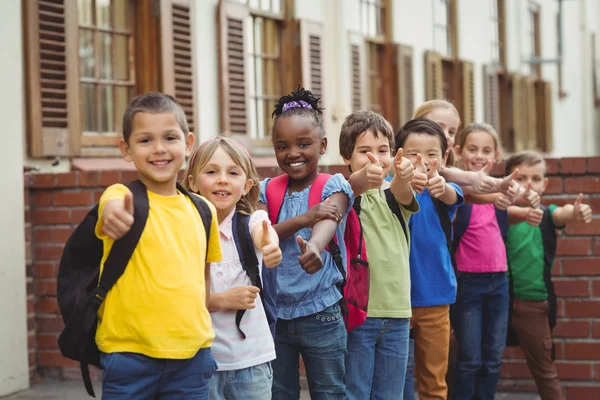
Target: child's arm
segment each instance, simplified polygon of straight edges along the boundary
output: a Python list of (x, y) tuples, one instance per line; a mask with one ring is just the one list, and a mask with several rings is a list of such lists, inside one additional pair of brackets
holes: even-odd
[(263, 260), (267, 268), (277, 267), (280, 263), (282, 258), (282, 253), (279, 247), (279, 238), (275, 229), (271, 227), (267, 220), (263, 220), (261, 224), (257, 224), (252, 230), (251, 234), (255, 248), (261, 249)]
[(383, 172), (383, 168), (381, 167), (379, 159), (369, 152), (366, 152), (370, 162), (366, 165), (362, 169), (351, 174), (348, 181), (356, 197), (359, 196), (370, 189), (379, 188), (383, 183), (385, 179)]
[(255, 308), (255, 299), (257, 298), (260, 291), (256, 286), (239, 286), (230, 289), (224, 292), (216, 293), (210, 293), (209, 299), (207, 303), (209, 312), (233, 310), (243, 310)]
[(114, 240), (117, 240), (124, 236), (131, 228), (134, 222), (133, 193), (126, 193), (124, 199), (115, 199), (106, 201), (101, 210), (101, 221), (100, 232)]
[(543, 216), (543, 210), (539, 208), (524, 207), (514, 206), (509, 206), (507, 209), (508, 214), (509, 224), (512, 225), (520, 223), (526, 221), (529, 225), (533, 226), (537, 226), (541, 223)]
[(414, 167), (410, 160), (403, 157), (403, 149), (399, 148), (393, 161), (393, 165), (395, 169), (395, 173), (390, 185), (390, 189), (396, 200), (401, 204), (405, 206), (410, 206), (414, 199), (414, 194), (412, 188), (412, 181), (414, 174)]
[(210, 293), (210, 263), (206, 262), (208, 263), (205, 263), (205, 302), (206, 306), (210, 313), (210, 305), (211, 297), (212, 297)]
[(466, 171), (452, 167), (447, 167), (441, 170), (440, 173), (446, 180), (458, 184), (462, 188), (471, 187), (474, 193), (492, 193), (497, 191), (498, 183), (499, 179), (488, 176), (493, 164), (490, 160), (487, 165), (481, 170), (476, 172), (472, 171)]
[(463, 194), (465, 199), (465, 203), (474, 204), (495, 204), (497, 199), (502, 195), (498, 193), (486, 194), (476, 194), (469, 190), (466, 190), (469, 188), (463, 188)]
[(556, 227), (561, 227), (574, 220), (580, 220), (589, 223), (592, 219), (592, 211), (589, 205), (585, 204), (582, 204), (583, 199), (583, 195), (580, 193), (574, 204), (568, 204), (562, 207), (557, 207), (552, 214), (552, 218), (553, 222)]
[(432, 197), (436, 198), (444, 203), (448, 205), (454, 205), (458, 201), (458, 197), (456, 191), (452, 186), (448, 185), (445, 179), (438, 173), (437, 166), (437, 160), (434, 160), (431, 167), (428, 177), (429, 192)]
[(539, 207), (540, 201), (541, 200), (539, 194), (535, 191), (531, 189), (531, 183), (528, 183), (525, 191), (518, 194), (515, 201), (515, 204), (523, 206), (528, 206), (535, 209)]
[[(311, 238), (308, 242), (298, 235), (296, 239), (303, 254), (299, 258), (299, 262), (302, 267), (307, 273), (311, 274), (315, 273), (321, 269), (323, 265), (322, 260), (320, 255), (329, 243), (334, 235), (337, 227), (338, 222), (328, 219), (322, 219), (313, 225)], [(338, 209), (347, 210), (349, 200), (346, 194), (342, 192), (336, 192), (329, 197), (326, 201), (330, 199), (330, 204), (335, 205)]]

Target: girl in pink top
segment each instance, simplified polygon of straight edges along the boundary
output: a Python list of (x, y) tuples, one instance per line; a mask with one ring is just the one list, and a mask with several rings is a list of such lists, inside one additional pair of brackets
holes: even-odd
[[(469, 399), (494, 400), (506, 339), (508, 317), (509, 295), (506, 274), (507, 269), (506, 252), (503, 238), (508, 227), (506, 209), (513, 199), (498, 193), (495, 204), (466, 204), (458, 210), (454, 224), (454, 240), (458, 287), (457, 299), (452, 311), (452, 321), (458, 344), (458, 353), (452, 399)], [(498, 159), (500, 145), (498, 136), (493, 127), (487, 124), (471, 124), (461, 132), (455, 149), (463, 168), (469, 171), (478, 171)]]

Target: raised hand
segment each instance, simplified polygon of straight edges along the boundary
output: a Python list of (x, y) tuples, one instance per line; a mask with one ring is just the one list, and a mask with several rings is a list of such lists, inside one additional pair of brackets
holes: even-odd
[(231, 310), (240, 310), (253, 309), (256, 307), (255, 300), (258, 296), (260, 289), (254, 286), (238, 286), (228, 290), (223, 293), (224, 297), (224, 309)]
[(537, 226), (541, 223), (543, 216), (544, 213), (542, 209), (538, 208), (529, 208), (527, 218), (527, 223), (532, 226)]
[(312, 274), (316, 273), (323, 267), (323, 263), (320, 255), (315, 245), (311, 243), (304, 240), (301, 236), (297, 236), (296, 239), (302, 253), (302, 255), (298, 257), (299, 262), (301, 266), (307, 273)]
[(276, 233), (272, 232), (271, 231), (269, 223), (265, 220), (263, 220), (262, 224), (262, 228), (261, 251), (263, 256), (263, 260), (266, 267), (270, 268), (278, 266), (281, 262), (282, 258), (282, 253), (279, 245), (274, 242), (271, 235)]
[(340, 223), (342, 216), (335, 205), (330, 203), (330, 199), (328, 197), (325, 201), (318, 204), (312, 207), (303, 215), (305, 220), (304, 225), (306, 227), (311, 227), (315, 225), (318, 221), (325, 219), (330, 219)]
[(511, 174), (503, 179), (500, 184), (499, 191), (510, 199), (511, 203), (515, 201), (520, 191), (520, 186), (515, 180), (519, 175), (519, 170), (515, 169)]
[(583, 221), (586, 223), (590, 223), (592, 219), (592, 211), (590, 206), (582, 203), (583, 201), (583, 196), (581, 192), (573, 205), (573, 216), (575, 220)]
[(525, 191), (523, 194), (523, 199), (524, 197), (527, 201), (529, 206), (535, 209), (539, 207), (540, 202), (540, 198), (539, 194), (531, 189), (532, 184), (528, 183)]
[(428, 176), (428, 184), (430, 195), (435, 198), (438, 198), (444, 194), (446, 189), (446, 180), (439, 174), (437, 169), (438, 167), (438, 160), (433, 160)]
[(402, 182), (406, 183), (411, 182), (414, 174), (414, 167), (410, 160), (404, 157), (403, 156), (403, 149), (399, 148), (396, 155), (394, 159), (394, 165), (396, 176)]
[(411, 183), (414, 191), (417, 193), (422, 194), (427, 186), (428, 182), (427, 170), (422, 160), (422, 154), (417, 154), (416, 162), (414, 165), (414, 173), (413, 178)]
[(512, 203), (512, 201), (505, 195), (501, 193), (499, 193), (496, 198), (494, 205), (500, 210), (506, 210)]
[(134, 214), (133, 197), (132, 193), (127, 193), (123, 200), (116, 199), (107, 201), (104, 207), (102, 214), (103, 225), (102, 228), (103, 233), (112, 239), (117, 240), (124, 236), (132, 227), (134, 220)]
[(495, 178), (489, 176), (493, 166), (493, 162), (490, 160), (481, 170), (475, 173), (477, 178), (470, 183), (472, 187), (475, 192), (481, 194), (488, 193), (492, 193), (496, 191), (496, 182)]
[(379, 188), (383, 183), (385, 179), (385, 175), (379, 159), (371, 152), (366, 152), (367, 156), (370, 162), (364, 167), (366, 174), (367, 181), (370, 189)]

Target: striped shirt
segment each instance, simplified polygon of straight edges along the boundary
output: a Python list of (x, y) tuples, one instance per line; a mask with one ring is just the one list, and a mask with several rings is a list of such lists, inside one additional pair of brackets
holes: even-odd
[[(237, 370), (252, 367), (275, 359), (275, 348), (263, 306), (258, 297), (255, 301), (256, 308), (246, 310), (239, 326), (246, 335), (246, 339), (243, 339), (235, 324), (236, 310), (220, 311), (211, 313), (213, 328), (217, 337), (213, 340), (211, 351), (218, 365), (218, 370), (223, 371)], [(235, 210), (220, 223), (219, 227), (223, 260), (210, 265), (210, 279), (211, 293), (223, 292), (238, 286), (250, 286), (251, 282), (241, 264), (232, 234), (232, 220)], [(263, 211), (256, 211), (249, 220), (250, 233), (255, 226), (265, 220), (269, 221), (267, 213)], [(259, 249), (255, 248), (258, 261), (262, 265), (262, 255)]]

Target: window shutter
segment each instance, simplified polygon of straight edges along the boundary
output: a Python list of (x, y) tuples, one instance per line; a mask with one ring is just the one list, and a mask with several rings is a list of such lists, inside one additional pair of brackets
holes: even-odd
[(425, 100), (443, 99), (442, 60), (441, 56), (437, 52), (429, 51), (425, 51)]
[(533, 149), (537, 148), (537, 139), (536, 135), (537, 127), (536, 102), (535, 82), (535, 78), (529, 77), (524, 77), (521, 85), (523, 104), (522, 102), (524, 116), (523, 123), (523, 133), (524, 149)]
[(536, 105), (536, 113), (538, 120), (536, 136), (538, 146), (542, 151), (547, 153), (552, 151), (553, 147), (552, 107), (552, 94), (550, 82), (542, 81), (538, 81), (535, 83)]
[(462, 115), (461, 115), (463, 123), (465, 126), (475, 121), (475, 90), (474, 67), (473, 62), (463, 61), (461, 62), (462, 70)]
[(517, 74), (512, 74), (511, 78), (512, 84), (512, 114), (513, 136), (514, 151), (522, 151), (525, 147), (525, 139), (526, 115), (524, 112), (525, 107), (524, 90), (522, 83), (522, 77)]
[(247, 53), (247, 20), (249, 16), (249, 10), (246, 6), (236, 3), (225, 1), (220, 1), (219, 5), (217, 30), (218, 30), (219, 65), (220, 95), (221, 129), (225, 134), (234, 135), (246, 135), (249, 130), (248, 105), (248, 74), (246, 57)]
[(162, 91), (173, 96), (182, 106), (186, 114), (190, 132), (196, 133), (197, 121), (195, 86), (195, 59), (193, 38), (194, 36), (192, 20), (193, 13), (192, 6), (193, 0), (161, 0), (161, 46), (162, 68)]
[(304, 20), (300, 20), (300, 35), (302, 78), (302, 83), (304, 87), (312, 91), (315, 96), (323, 98), (323, 87), (324, 83), (323, 76), (323, 24)]
[(496, 68), (484, 65), (483, 67), (484, 89), (484, 95), (485, 99), (484, 106), (484, 117), (485, 121), (493, 126), (499, 134), (501, 131), (499, 103), (499, 81)]
[(57, 156), (71, 156), (79, 154), (82, 129), (80, 117), (79, 86), (79, 70), (77, 5), (75, 0), (25, 0), (26, 34), (26, 73), (28, 113), (28, 140), (29, 154), (34, 157)]
[(363, 36), (356, 33), (349, 33), (350, 55), (351, 77), (351, 106), (353, 111), (364, 109), (365, 99), (365, 83), (366, 79), (365, 60), (365, 45)]
[(413, 57), (413, 48), (407, 45), (399, 44), (397, 50), (397, 79), (399, 84), (398, 86), (399, 112), (400, 126), (401, 126), (411, 119), (414, 112), (414, 89), (413, 66), (414, 62)]

